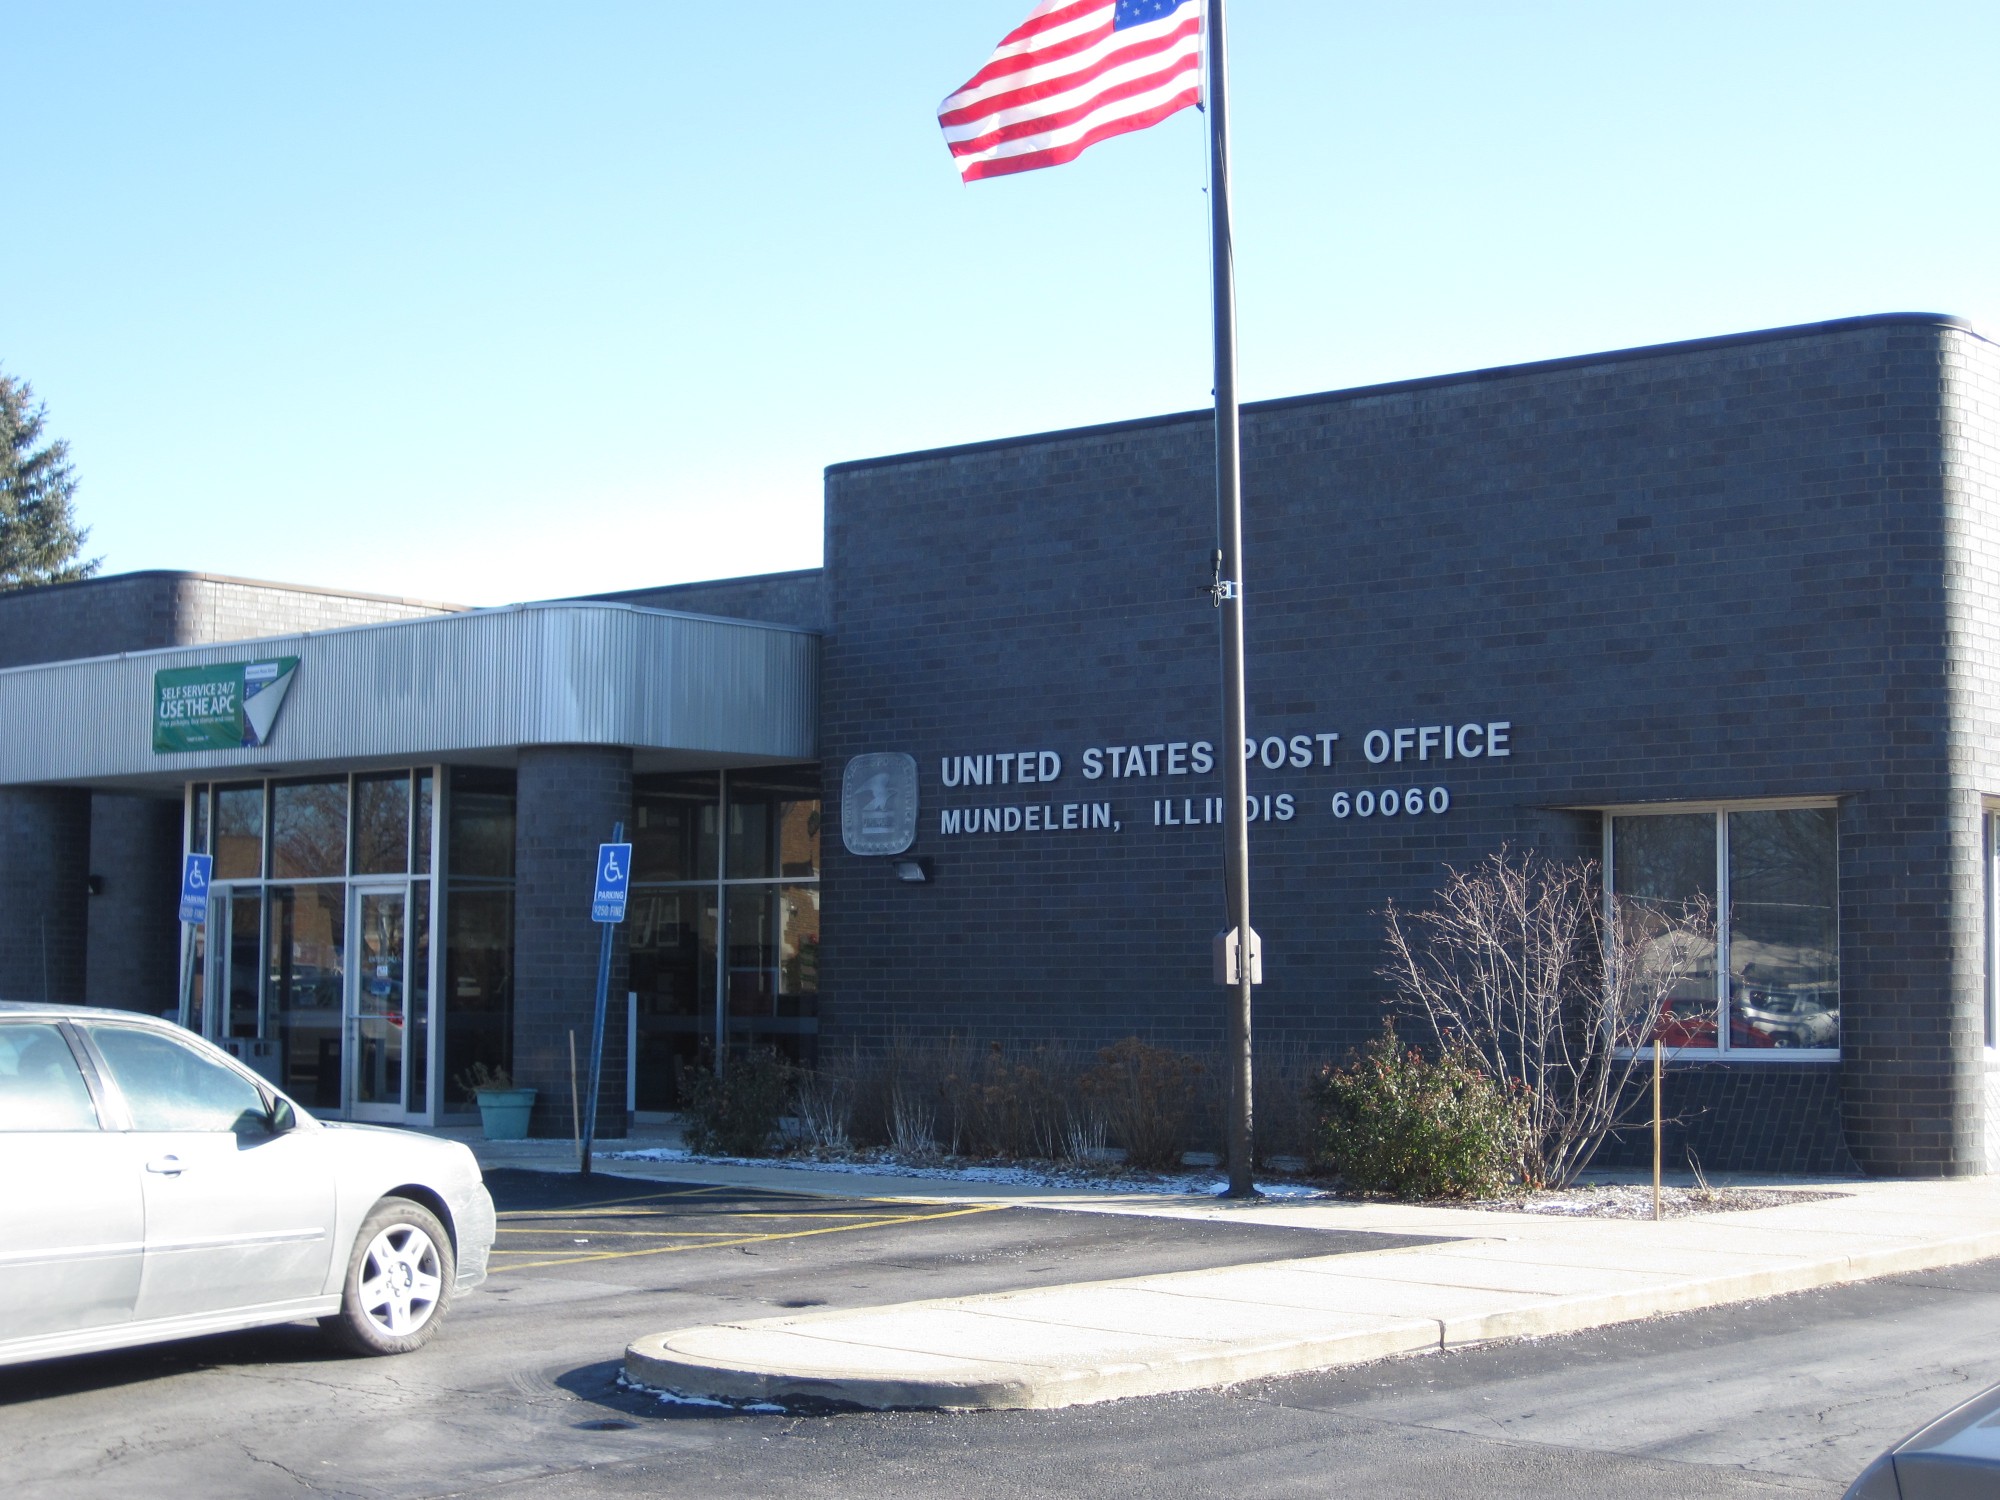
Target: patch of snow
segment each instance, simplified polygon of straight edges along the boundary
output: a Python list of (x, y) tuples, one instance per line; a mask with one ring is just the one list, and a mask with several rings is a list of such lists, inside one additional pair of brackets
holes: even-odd
[[(1227, 1183), (1208, 1172), (1193, 1174), (1106, 1173), (1056, 1167), (931, 1164), (902, 1161), (885, 1154), (845, 1160), (802, 1158), (751, 1158), (696, 1155), (684, 1149), (659, 1147), (597, 1153), (604, 1160), (631, 1160), (784, 1169), (825, 1173), (1038, 1188), (1071, 1188), (1181, 1196), (1214, 1196), (1226, 1191)], [(1300, 1183), (1259, 1183), (1256, 1190), (1267, 1197), (1292, 1200), (1332, 1197), (1323, 1189)]]

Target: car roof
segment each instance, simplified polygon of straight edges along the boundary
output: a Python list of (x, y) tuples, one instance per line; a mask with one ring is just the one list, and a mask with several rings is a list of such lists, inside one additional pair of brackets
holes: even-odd
[(0, 1017), (43, 1016), (61, 1019), (108, 1018), (160, 1025), (171, 1024), (152, 1014), (113, 1007), (0, 1000)]

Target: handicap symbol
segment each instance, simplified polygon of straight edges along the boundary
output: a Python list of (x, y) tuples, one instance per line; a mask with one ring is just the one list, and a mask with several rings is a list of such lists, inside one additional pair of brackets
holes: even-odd
[(194, 865), (189, 868), (187, 884), (191, 890), (199, 890), (205, 888), (206, 882), (201, 866)]
[(615, 850), (607, 852), (604, 866), (603, 879), (608, 883), (619, 883), (623, 878), (623, 874), (618, 864)]

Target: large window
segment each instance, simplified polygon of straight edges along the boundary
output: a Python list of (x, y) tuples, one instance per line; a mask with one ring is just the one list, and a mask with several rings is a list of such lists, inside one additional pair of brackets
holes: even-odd
[(1605, 857), (1613, 899), (1666, 906), (1699, 899), (1716, 913), (1715, 939), (1672, 998), (1655, 1035), (1668, 1046), (1726, 1055), (1837, 1054), (1839, 1043), (1837, 816), (1834, 807), (1724, 808), (1692, 812), (1607, 814)]
[(675, 1107), (680, 1076), (716, 1053), (718, 1036), (730, 1047), (771, 1045), (794, 1059), (809, 1060), (817, 1030), (820, 811), (818, 774), (812, 767), (638, 778), (634, 795), (634, 875), (628, 919), (629, 988), (637, 995), (636, 1104), (643, 1111)]

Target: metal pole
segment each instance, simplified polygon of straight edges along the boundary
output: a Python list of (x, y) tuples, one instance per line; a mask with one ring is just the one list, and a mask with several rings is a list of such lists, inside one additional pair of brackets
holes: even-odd
[(1225, 778), (1225, 877), (1230, 926), (1236, 934), (1237, 964), (1229, 1002), (1227, 1054), (1231, 1106), (1228, 1133), (1228, 1197), (1256, 1197), (1252, 1176), (1253, 1138), (1251, 1011), (1252, 944), (1250, 919), (1244, 662), (1242, 537), (1232, 232), (1229, 197), (1224, 0), (1209, 0), (1207, 115), (1210, 141), (1210, 190), (1213, 294), (1217, 536), (1222, 565), (1215, 596), (1220, 615), (1225, 730), (1222, 748)]
[(1652, 1096), (1653, 1113), (1652, 1124), (1652, 1202), (1653, 1218), (1657, 1223), (1662, 1217), (1662, 1043), (1656, 1038), (1653, 1043)]
[[(587, 1177), (591, 1172), (591, 1157), (597, 1119), (606, 1018), (614, 923), (601, 923), (601, 944), (590, 1055), (584, 1129), (580, 1149), (580, 1174)], [(622, 843), (624, 825), (620, 820), (615, 825), (610, 843)]]

